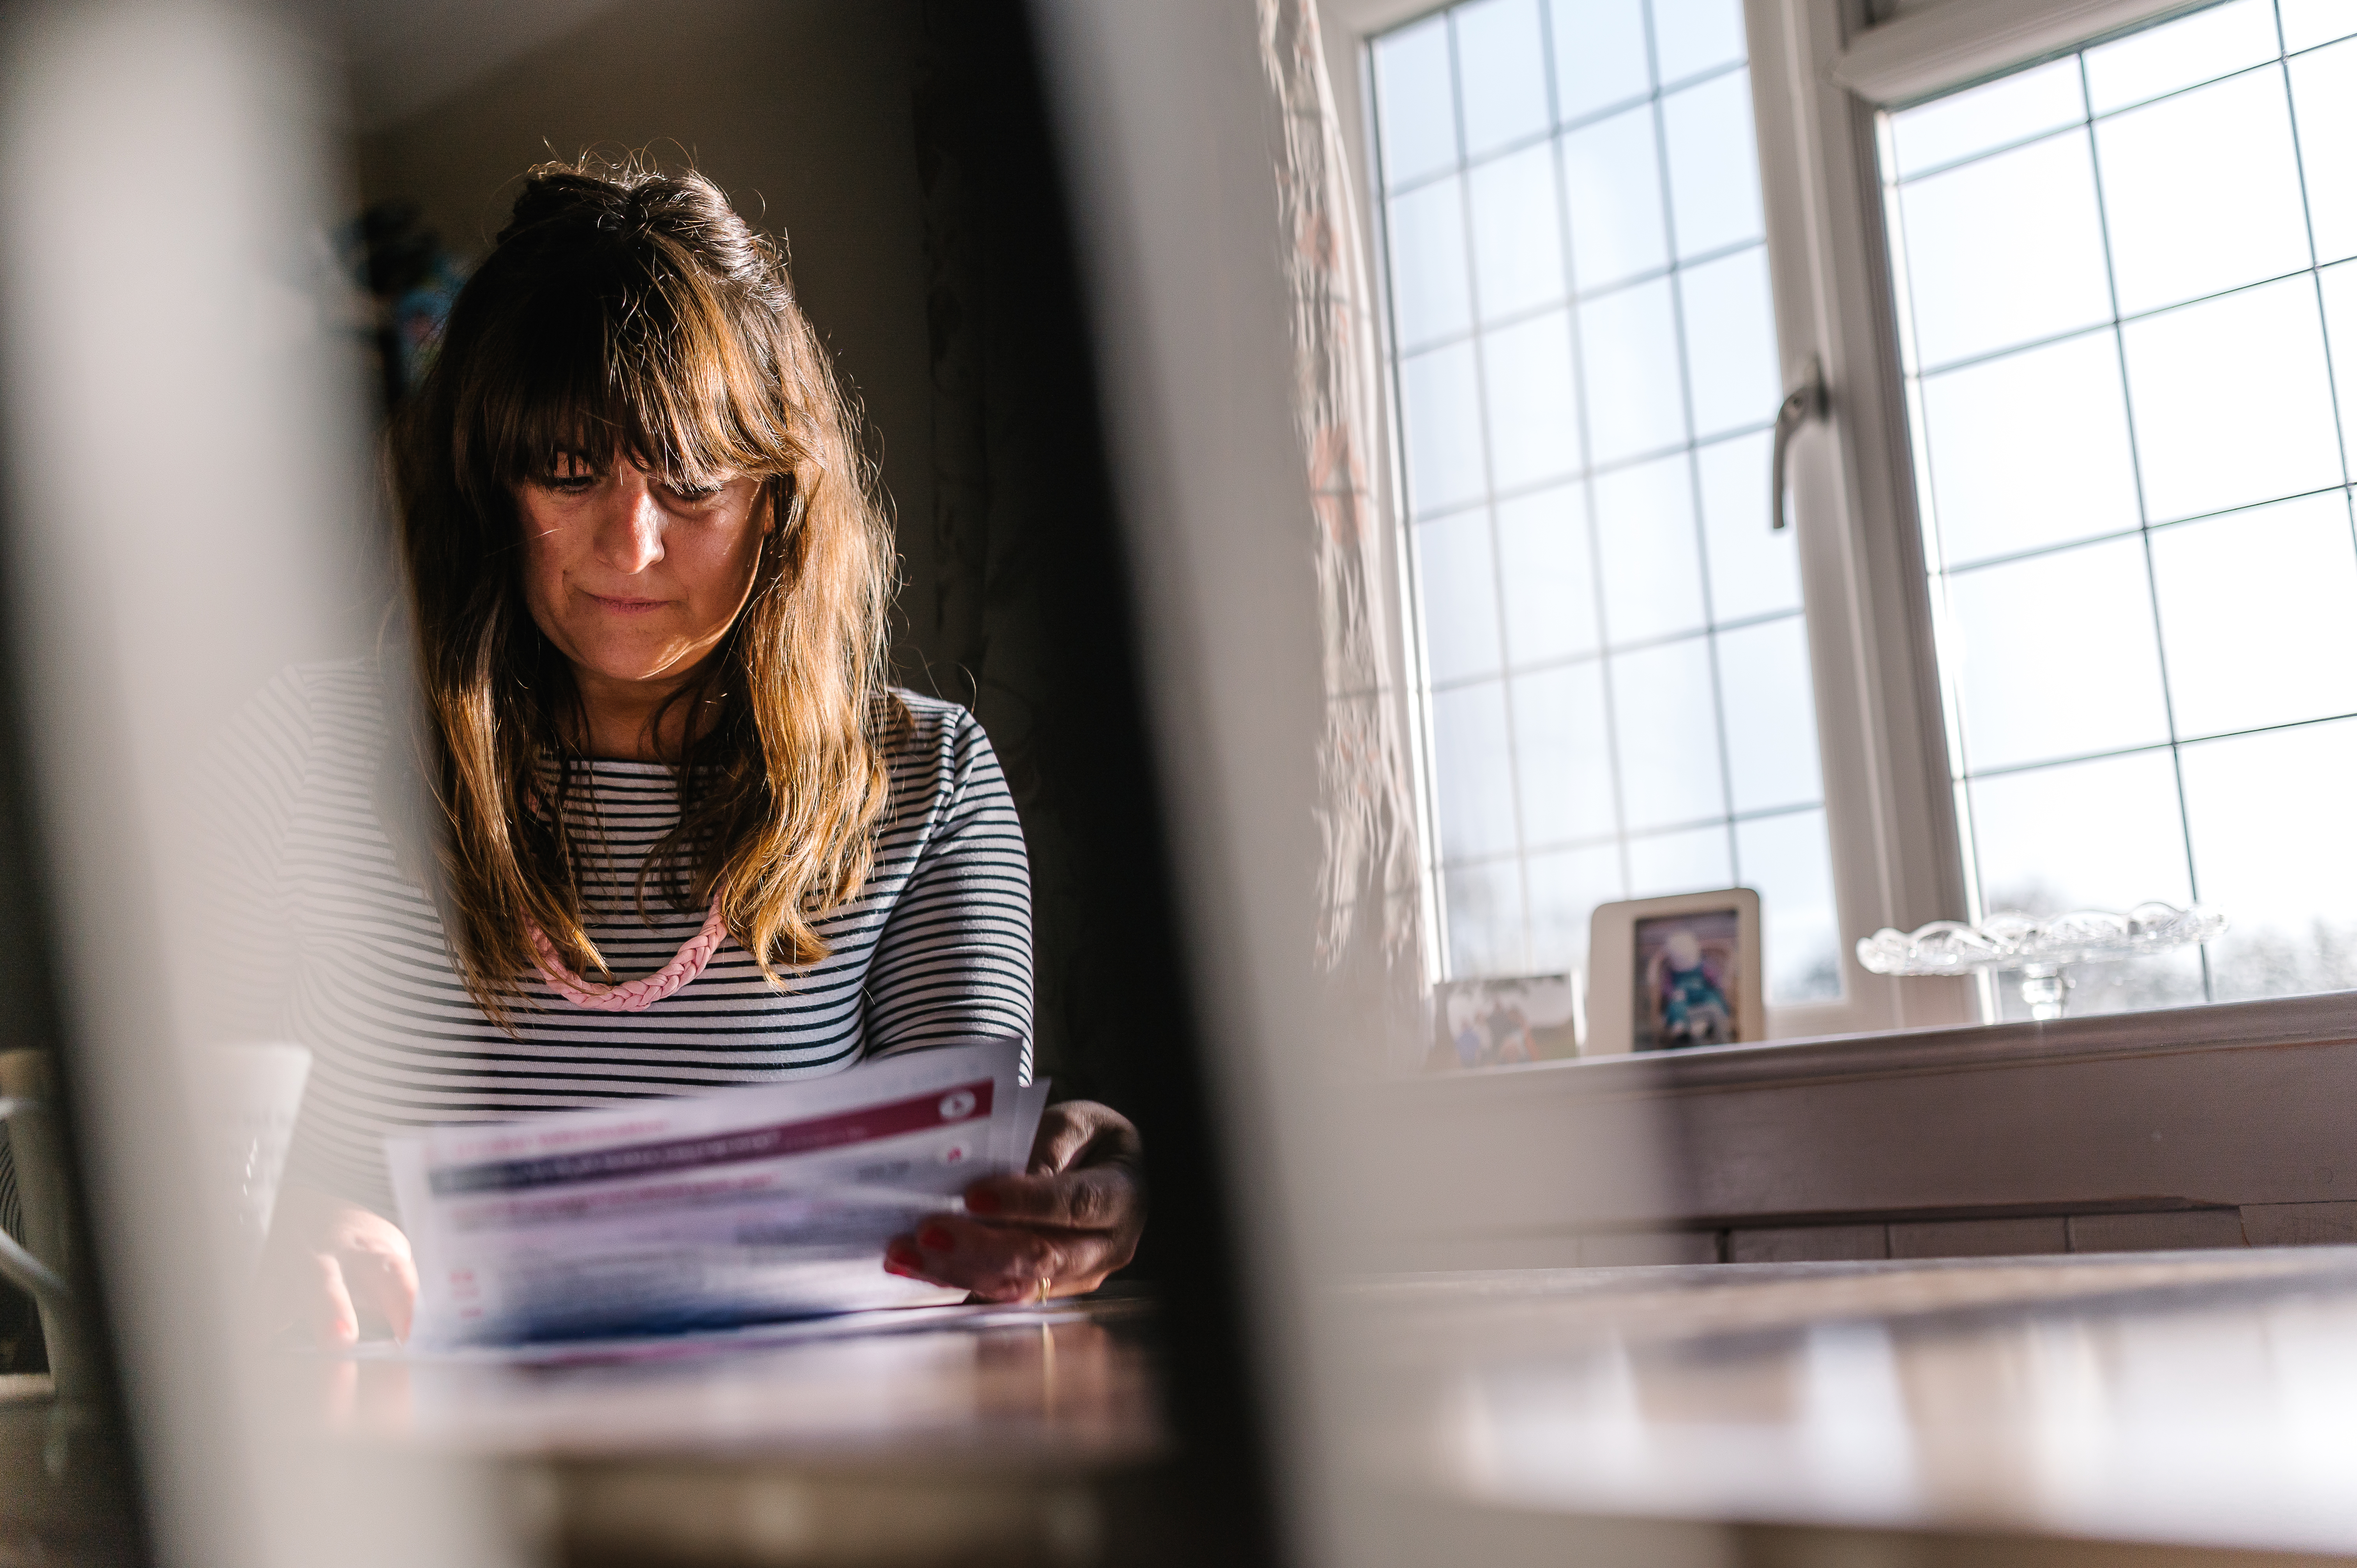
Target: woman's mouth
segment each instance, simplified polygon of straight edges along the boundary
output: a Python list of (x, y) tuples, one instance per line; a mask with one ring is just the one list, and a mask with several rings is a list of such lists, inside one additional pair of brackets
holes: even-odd
[(640, 614), (662, 608), (668, 602), (661, 599), (604, 596), (594, 594), (586, 594), (600, 609), (618, 614)]

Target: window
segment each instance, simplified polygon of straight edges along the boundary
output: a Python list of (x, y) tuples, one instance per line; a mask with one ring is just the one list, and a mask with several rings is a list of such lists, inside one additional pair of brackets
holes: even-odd
[[(1446, 966), (1456, 974), (1578, 968), (1596, 902), (1733, 881), (1759, 887), (1768, 912), (1773, 1033), (1879, 1027), (2019, 1011), (2009, 993), (1865, 975), (1850, 948), (1872, 930), (1995, 910), (2201, 901), (2233, 922), (2207, 950), (2080, 973), (2076, 1013), (2357, 987), (2357, 815), (2339, 801), (2357, 772), (2357, 664), (2340, 628), (2356, 606), (2357, 4), (2350, 0), (1884, 1), (1872, 26), (1851, 0), (1476, 0), (1419, 14), (1413, 0), (1324, 0), (1363, 53), (1371, 203), (1386, 274), (1406, 541)], [(1824, 365), (1833, 409), (1794, 448), (1795, 530), (1766, 528), (1767, 428), (1779, 393), (1812, 358)]]
[(2357, 7), (2303, 0), (2234, 0), (1880, 118), (1880, 151), (1925, 556), (1947, 714), (1952, 779), (1975, 909), (2126, 908), (2146, 898), (2211, 904), (2234, 923), (2212, 948), (2083, 979), (2077, 1011), (2357, 986), (2357, 816), (2345, 802), (2357, 777), (2357, 535), (2352, 535), (2349, 422), (2357, 417)]
[(1762, 893), (1771, 1004), (1838, 1002), (1844, 972), (1797, 545), (1768, 521), (1769, 430), (1781, 391), (1741, 8), (1736, 0), (1471, 0), (1375, 37), (1371, 58), (1380, 210), (1390, 282), (1390, 334), (1423, 652), (1417, 689), (1428, 724), (1435, 865), (1452, 974), (1555, 972), (1584, 966), (1589, 913), (1600, 901), (1744, 884)]

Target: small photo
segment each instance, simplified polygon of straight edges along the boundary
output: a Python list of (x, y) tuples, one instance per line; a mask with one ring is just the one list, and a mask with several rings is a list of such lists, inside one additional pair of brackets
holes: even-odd
[(1642, 1051), (1732, 1044), (1741, 1039), (1737, 1002), (1749, 978), (1740, 972), (1742, 949), (1738, 911), (1726, 909), (1644, 918), (1634, 924), (1633, 1050)]
[(1569, 975), (1513, 978), (1491, 978), (1444, 983), (1437, 988), (1435, 1002), (1435, 1041), (1426, 1065), (1430, 1070), (1444, 1071), (1572, 1058), (1577, 1054), (1577, 998)]

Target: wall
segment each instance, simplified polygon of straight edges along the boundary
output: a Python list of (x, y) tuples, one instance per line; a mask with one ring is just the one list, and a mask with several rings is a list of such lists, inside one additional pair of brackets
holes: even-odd
[[(533, 162), (585, 150), (651, 148), (666, 160), (690, 160), (726, 189), (750, 221), (788, 237), (797, 290), (881, 442), (884, 483), (899, 512), (905, 570), (914, 583), (930, 581), (932, 497), (922, 219), (909, 99), (916, 19), (914, 0), (626, 0), (482, 74), (421, 110), (356, 138), (357, 171), (364, 199), (413, 199), (454, 252), (479, 255), (503, 223), (520, 174)], [(930, 652), (920, 636), (901, 656), (912, 667)]]

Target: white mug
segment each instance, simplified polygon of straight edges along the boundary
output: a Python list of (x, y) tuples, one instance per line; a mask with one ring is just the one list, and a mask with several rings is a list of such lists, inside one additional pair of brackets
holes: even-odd
[(188, 1058), (189, 1085), (197, 1122), (194, 1145), (205, 1187), (223, 1222), (233, 1266), (249, 1274), (261, 1260), (311, 1062), (309, 1050), (288, 1043), (257, 1043), (201, 1047)]

